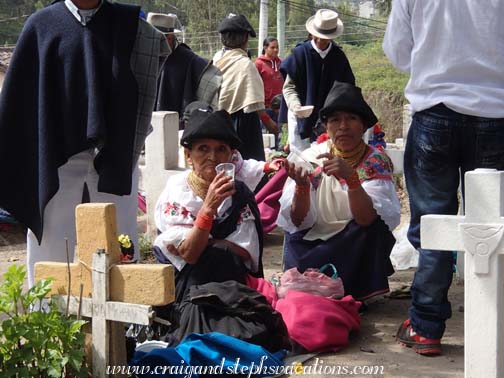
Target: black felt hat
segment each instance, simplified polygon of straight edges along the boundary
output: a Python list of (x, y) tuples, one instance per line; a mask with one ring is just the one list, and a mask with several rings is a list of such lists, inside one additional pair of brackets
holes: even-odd
[(249, 33), (252, 37), (256, 37), (256, 33), (252, 26), (244, 15), (231, 15), (226, 18), (222, 20), (218, 27), (218, 32), (221, 33), (229, 32), (244, 33)]
[(231, 118), (228, 112), (223, 110), (212, 112), (207, 108), (199, 108), (192, 111), (190, 115), (182, 136), (180, 142), (183, 147), (191, 148), (193, 142), (200, 139), (212, 139), (225, 141), (234, 149), (238, 147), (242, 142), (235, 131), (232, 122)]
[(328, 116), (329, 116), (336, 111), (344, 111), (357, 114), (363, 119), (364, 125), (367, 128), (374, 126), (378, 121), (373, 111), (364, 99), (360, 88), (351, 84), (335, 81), (326, 99), (323, 108), (319, 111), (319, 116), (323, 122), (326, 122)]

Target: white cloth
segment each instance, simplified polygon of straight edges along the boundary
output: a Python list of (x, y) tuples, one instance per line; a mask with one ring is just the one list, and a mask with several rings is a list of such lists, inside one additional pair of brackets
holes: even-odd
[(84, 183), (88, 186), (90, 201), (94, 203), (115, 203), (119, 234), (128, 234), (135, 247), (135, 259), (139, 259), (139, 250), (137, 224), (138, 193), (138, 168), (134, 169), (131, 194), (127, 196), (119, 196), (97, 191), (98, 175), (94, 168), (93, 162), (95, 155), (91, 149), (72, 156), (68, 162), (58, 169), (59, 183), (59, 190), (48, 203), (44, 212), (44, 230), (41, 245), (39, 245), (35, 235), (29, 230), (27, 234), (27, 260), (28, 282), (29, 287), (34, 286), (34, 263), (43, 261), (66, 262), (66, 251), (65, 238), (68, 239), (70, 263), (74, 261), (74, 250), (76, 242), (75, 219), (75, 207), (82, 203)]
[(504, 28), (501, 23), (504, 16), (504, 0), (490, 0), (483, 3), (472, 0), (394, 0), (383, 43), (383, 50), (394, 66), (411, 75), (404, 94), (411, 104), (414, 113), (442, 103), (458, 113), (491, 118), (504, 118)]
[(214, 61), (214, 65), (221, 70), (223, 78), (219, 98), (219, 109), (223, 109), (227, 111), (231, 114), (238, 112), (240, 110), (247, 108), (248, 112), (264, 109), (264, 88), (262, 79), (255, 65), (250, 59), (244, 50), (237, 48), (238, 49), (227, 50), (221, 58)]
[(303, 140), (297, 130), (297, 118), (291, 110), (288, 110), (288, 142), (291, 149), (293, 148), (301, 152), (305, 150), (310, 147), (310, 138), (304, 138)]
[(232, 158), (232, 162), (235, 166), (235, 179), (242, 181), (253, 193), (260, 182), (264, 175), (264, 170), (265, 162), (252, 159), (243, 160), (242, 156), (239, 151), (235, 151)]
[[(305, 235), (304, 239), (309, 240), (321, 239), (326, 240), (342, 231), (349, 221), (353, 219), (348, 200), (347, 192), (348, 188), (346, 184), (341, 186), (334, 177), (328, 178), (324, 173), (317, 189), (311, 187), (310, 196), (310, 207), (307, 214), (299, 226), (293, 224), (291, 218), (291, 210), (295, 187), (295, 182), (289, 178), (286, 183), (280, 201), (280, 210), (277, 222), (278, 226), (290, 233), (313, 228)], [(362, 182), (362, 186), (371, 199), (375, 210), (382, 220), (386, 223), (391, 231), (400, 223), (400, 203), (392, 180), (375, 179)], [(329, 143), (317, 144), (313, 143), (310, 149), (304, 151), (302, 155), (306, 160), (318, 165), (322, 162), (314, 157), (329, 151)]]
[(343, 230), (353, 217), (350, 208), (347, 191), (343, 189), (338, 179), (332, 176), (323, 175), (316, 192), (316, 203), (315, 205), (318, 210), (317, 217), (317, 221), (304, 237), (305, 240), (315, 240), (317, 239), (326, 240), (339, 233)]
[(314, 49), (320, 56), (323, 60), (325, 58), (331, 49), (332, 47), (332, 43), (329, 44), (328, 48), (327, 48), (324, 50), (319, 49), (316, 44), (314, 40), (312, 38), (311, 43), (311, 45)]
[[(167, 246), (172, 245), (176, 247), (185, 239), (191, 230), (198, 212), (203, 204), (203, 200), (194, 194), (187, 183), (187, 177), (190, 171), (186, 171), (169, 178), (165, 187), (156, 204), (155, 211), (155, 222), (157, 227), (161, 232), (154, 241), (154, 245), (158, 247), (179, 271), (185, 266), (186, 262), (179, 256), (174, 255), (168, 251)], [(246, 267), (253, 271), (257, 271), (259, 264), (259, 258), (260, 250), (259, 239), (255, 225), (254, 218), (248, 206), (242, 210), (241, 220), (234, 231), (225, 239), (243, 248), (250, 254), (251, 260), (245, 262)], [(220, 218), (231, 205), (231, 198), (227, 198), (220, 206), (216, 216)]]
[(70, 0), (65, 0), (65, 4), (68, 9), (79, 22), (84, 26), (86, 26), (91, 20), (94, 15), (100, 8), (103, 2), (101, 0), (97, 7), (92, 9), (80, 9)]

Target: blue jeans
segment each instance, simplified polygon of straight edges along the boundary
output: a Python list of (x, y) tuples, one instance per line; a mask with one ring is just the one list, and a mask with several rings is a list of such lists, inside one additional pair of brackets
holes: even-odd
[(415, 274), (411, 290), (412, 296), (412, 305), (409, 312), (410, 319), (413, 329), (422, 336), (439, 340), (443, 335), (445, 328), (445, 320), (451, 317), (451, 306), (448, 300), (448, 290), (452, 282), (452, 269), (453, 261), (452, 252), (420, 249), (420, 219), (423, 214), (439, 214), (456, 215), (458, 210), (457, 191), (461, 177), (463, 182), (465, 172), (479, 168), (493, 168), (504, 171), (504, 119), (493, 119), (470, 116), (455, 112), (440, 104), (415, 114), (408, 134), (404, 163), (406, 183), (410, 201), (411, 220), (407, 238), (419, 252), (419, 265)]

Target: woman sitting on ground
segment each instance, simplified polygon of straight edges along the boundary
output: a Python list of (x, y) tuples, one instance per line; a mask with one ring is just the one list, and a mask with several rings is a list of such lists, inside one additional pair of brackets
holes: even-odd
[[(335, 82), (320, 112), (320, 118), (326, 128), (329, 139), (319, 144), (315, 143), (301, 154), (298, 163), (287, 163), (289, 178), (280, 201), (281, 205), (278, 223), (285, 231), (284, 269), (296, 267), (301, 271), (311, 268), (319, 268), (328, 263), (334, 264), (345, 286), (345, 292), (360, 300), (389, 291), (387, 276), (394, 273), (389, 256), (395, 241), (391, 231), (400, 223), (400, 206), (392, 178), (392, 165), (386, 154), (364, 143), (362, 138), (365, 131), (377, 123), (377, 118), (362, 96), (360, 88), (348, 83)], [(316, 168), (310, 173), (306, 172), (312, 167)]]
[(176, 302), (181, 301), (185, 291), (192, 285), (233, 280), (244, 284), (246, 274), (250, 273), (256, 276), (262, 276), (262, 231), (259, 212), (253, 194), (241, 181), (233, 180), (222, 172), (217, 174), (215, 169), (218, 164), (230, 162), (234, 152), (241, 142), (234, 129), (229, 115), (225, 110), (212, 112), (207, 109), (197, 109), (191, 113), (181, 140), (185, 156), (192, 169), (170, 177), (156, 205), (155, 220), (157, 228), (162, 232), (154, 241), (154, 253), (160, 262), (169, 262), (175, 266)]

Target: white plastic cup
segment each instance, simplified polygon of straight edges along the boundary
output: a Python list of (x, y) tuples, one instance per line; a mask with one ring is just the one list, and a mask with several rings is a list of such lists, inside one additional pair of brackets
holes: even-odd
[(224, 170), (225, 176), (231, 177), (231, 180), (234, 181), (235, 173), (235, 165), (232, 163), (221, 163), (215, 167), (215, 169), (217, 173), (218, 174)]

